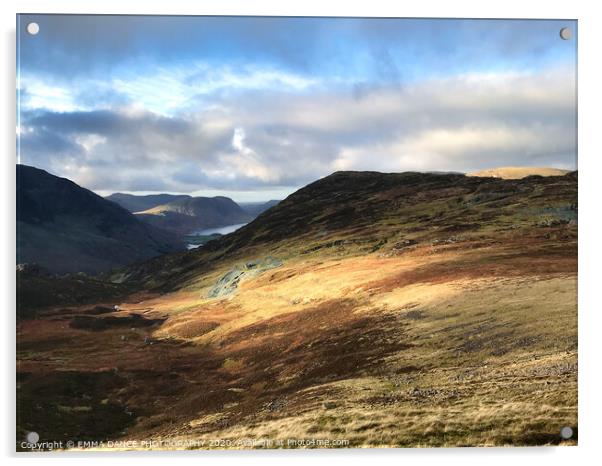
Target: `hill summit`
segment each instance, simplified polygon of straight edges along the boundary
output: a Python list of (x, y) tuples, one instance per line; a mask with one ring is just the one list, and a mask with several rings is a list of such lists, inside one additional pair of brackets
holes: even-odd
[(569, 170), (564, 170), (555, 168), (539, 167), (498, 167), (500, 168), (487, 169), (468, 173), (467, 176), (478, 177), (489, 177), (505, 179), (521, 179), (530, 176), (561, 176), (569, 173)]

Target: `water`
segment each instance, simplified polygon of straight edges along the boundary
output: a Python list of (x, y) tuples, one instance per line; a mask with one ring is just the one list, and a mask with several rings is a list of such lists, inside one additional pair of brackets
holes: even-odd
[(229, 225), (221, 227), (204, 229), (198, 230), (193, 233), (193, 235), (205, 236), (215, 234), (219, 234), (223, 235), (231, 233), (246, 225), (248, 223), (237, 224)]
[[(208, 237), (212, 235), (223, 235), (231, 233), (246, 225), (248, 223), (237, 224), (229, 225), (221, 227), (214, 228), (210, 228), (198, 230), (189, 235), (189, 237)], [(187, 244), (187, 249), (193, 249), (197, 248), (202, 245), (211, 238), (203, 238), (200, 242), (196, 242)]]

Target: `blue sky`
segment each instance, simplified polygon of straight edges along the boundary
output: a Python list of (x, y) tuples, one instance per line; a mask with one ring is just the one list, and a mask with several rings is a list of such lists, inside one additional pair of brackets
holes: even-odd
[[(20, 162), (42, 168), (103, 194), (114, 192), (177, 192), (230, 196), (239, 201), (279, 198), (312, 181), (338, 170), (376, 170), (381, 171), (442, 170), (469, 171), (484, 168), (512, 165), (576, 168), (575, 91), (576, 39), (565, 41), (559, 38), (559, 29), (570, 26), (576, 38), (575, 21), (441, 20), (386, 19), (20, 15), (18, 66)], [(26, 25), (33, 20), (40, 25), (39, 35), (27, 35)]]

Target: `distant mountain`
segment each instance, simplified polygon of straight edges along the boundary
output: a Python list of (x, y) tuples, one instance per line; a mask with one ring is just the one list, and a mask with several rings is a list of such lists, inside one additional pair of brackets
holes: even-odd
[(190, 233), (200, 229), (224, 226), (249, 222), (254, 217), (243, 209), (230, 198), (218, 196), (213, 198), (201, 197), (178, 199), (168, 203), (154, 207), (144, 211), (136, 213), (137, 218), (157, 227), (182, 235)]
[(155, 228), (140, 221), (132, 214), (120, 206), (101, 197), (67, 179), (57, 177), (37, 168), (17, 164), (17, 263), (36, 263), (55, 273), (79, 272), (96, 273), (183, 249), (183, 245), (173, 234)]
[(505, 179), (521, 179), (526, 177), (535, 175), (542, 176), (561, 176), (566, 175), (569, 171), (555, 168), (537, 167), (498, 167), (500, 168), (489, 169), (468, 173), (467, 176), (478, 177), (491, 177)]
[(252, 202), (238, 203), (242, 209), (254, 217), (258, 216), (258, 215), (272, 207), (278, 204), (281, 200), (272, 200), (265, 202)]
[(192, 196), (186, 195), (156, 194), (154, 195), (136, 195), (120, 193), (114, 193), (104, 198), (118, 204), (132, 213), (144, 211), (154, 207), (178, 200), (184, 199), (188, 199)]

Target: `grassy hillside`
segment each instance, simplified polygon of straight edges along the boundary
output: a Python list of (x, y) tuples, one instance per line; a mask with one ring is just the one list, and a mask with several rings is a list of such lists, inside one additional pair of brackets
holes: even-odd
[[(239, 230), (186, 253), (167, 255), (113, 274), (112, 280), (137, 291), (125, 299), (115, 299), (121, 310), (97, 315), (91, 305), (48, 309), (39, 319), (19, 322), (19, 435), (43, 424), (42, 438), (58, 439), (81, 434), (83, 424), (88, 438), (196, 440), (199, 448), (242, 448), (241, 439), (271, 440), (271, 447), (298, 448), (290, 439), (328, 439), (334, 447), (575, 444), (577, 436), (563, 441), (559, 429), (570, 425), (577, 434), (577, 174), (508, 180), (447, 174), (340, 172), (304, 187)], [(113, 422), (92, 427), (99, 416)]]

